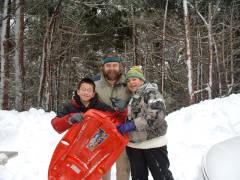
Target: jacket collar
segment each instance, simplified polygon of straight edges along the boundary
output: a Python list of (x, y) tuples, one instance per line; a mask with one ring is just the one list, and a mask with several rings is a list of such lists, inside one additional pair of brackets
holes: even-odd
[(97, 94), (91, 99), (89, 105), (86, 107), (85, 106), (81, 101), (79, 95), (78, 96), (76, 92), (74, 92), (74, 95), (72, 99), (71, 100), (71, 104), (78, 108), (85, 107), (86, 108), (93, 106), (92, 105), (96, 103), (97, 99)]
[(155, 91), (159, 89), (158, 88), (157, 84), (153, 83), (145, 82), (147, 83), (145, 83), (141, 86), (138, 88), (138, 90), (134, 93), (133, 94), (134, 97), (136, 97), (140, 96), (145, 93), (147, 93), (151, 91)]

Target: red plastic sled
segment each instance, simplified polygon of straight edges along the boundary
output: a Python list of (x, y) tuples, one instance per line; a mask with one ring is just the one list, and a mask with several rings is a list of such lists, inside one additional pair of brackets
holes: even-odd
[(125, 147), (128, 141), (127, 136), (123, 136), (116, 130), (117, 119), (113, 117), (112, 113), (104, 112), (96, 110), (90, 110), (85, 113), (83, 123), (78, 123), (71, 127), (58, 144), (54, 152), (49, 166), (48, 173), (48, 180), (79, 180), (83, 179), (90, 180), (97, 180), (101, 178), (105, 174), (106, 174), (111, 167), (117, 159)]

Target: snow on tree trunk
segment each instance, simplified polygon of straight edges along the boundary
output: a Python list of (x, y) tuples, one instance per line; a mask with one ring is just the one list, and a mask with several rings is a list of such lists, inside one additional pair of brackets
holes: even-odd
[(11, 1), (9, 0), (5, 0), (4, 3), (3, 18), (2, 23), (1, 42), (1, 73), (0, 92), (0, 109), (8, 109), (8, 93), (9, 89), (8, 84), (9, 74), (9, 70), (10, 50), (10, 44), (9, 40), (10, 36), (10, 9)]
[(192, 64), (192, 52), (191, 47), (190, 30), (189, 13), (188, 14), (187, 0), (183, 0), (184, 18), (185, 29), (186, 37), (186, 52), (187, 58), (186, 60), (188, 75), (187, 74), (188, 80), (188, 84), (189, 102), (190, 104), (194, 103), (193, 83), (193, 79)]
[(16, 16), (15, 35), (15, 44), (16, 44), (14, 61), (15, 63), (15, 93), (16, 91), (15, 98), (15, 108), (20, 111), (24, 109), (23, 100), (23, 86), (24, 58), (24, 46), (23, 42), (24, 34), (24, 19), (23, 4), (23, 0), (16, 0)]
[(197, 87), (196, 91), (197, 91), (202, 94), (200, 94), (200, 99), (203, 99), (203, 95), (202, 91), (203, 87), (203, 70), (202, 55), (203, 51), (201, 38), (201, 34), (199, 28), (197, 30), (197, 40), (198, 44), (197, 53), (198, 60), (197, 65)]
[(208, 88), (207, 87), (208, 93), (208, 98), (211, 99), (212, 99), (212, 92), (213, 78), (213, 74), (212, 76), (213, 70), (213, 48), (212, 31), (212, 20), (211, 3), (209, 3), (209, 7), (208, 8), (209, 12), (209, 16), (208, 20), (209, 18), (208, 29), (208, 33), (209, 49), (209, 73)]
[(163, 37), (162, 35), (163, 43), (162, 53), (161, 72), (161, 92), (165, 91), (164, 90), (164, 86), (165, 72), (165, 60), (166, 44), (166, 26), (167, 16), (168, 4), (168, 0), (166, 1), (165, 10), (164, 16), (163, 31)]

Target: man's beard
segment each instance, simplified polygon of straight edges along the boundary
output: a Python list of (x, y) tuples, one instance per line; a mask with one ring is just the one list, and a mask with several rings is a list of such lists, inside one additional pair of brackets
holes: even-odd
[(107, 80), (111, 81), (115, 81), (119, 80), (119, 79), (121, 75), (122, 74), (118, 71), (108, 70), (110, 71), (105, 72), (107, 71), (103, 71), (103, 74), (106, 79)]

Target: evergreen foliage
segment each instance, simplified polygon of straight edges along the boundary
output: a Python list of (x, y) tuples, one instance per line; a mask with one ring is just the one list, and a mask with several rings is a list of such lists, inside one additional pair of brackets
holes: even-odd
[[(85, 1), (63, 0), (58, 14), (54, 20), (54, 27), (48, 40), (50, 46), (48, 59), (50, 66), (50, 72), (49, 81), (51, 85), (51, 108), (45, 110), (56, 110), (62, 102), (70, 98), (79, 80), (85, 76), (92, 76), (99, 72), (101, 54), (105, 49), (113, 47), (126, 57), (125, 68), (126, 70), (135, 65), (134, 56), (136, 56), (138, 61), (144, 68), (147, 80), (157, 83), (161, 90), (162, 84), (162, 75), (164, 71), (164, 81), (163, 94), (167, 102), (168, 113), (189, 104), (187, 90), (187, 80), (185, 34), (182, 0), (166, 0), (162, 1), (156, 0), (114, 0), (110, 1), (102, 0), (91, 0)], [(214, 55), (213, 75), (214, 73), (213, 98), (239, 92), (240, 86), (240, 67), (239, 63), (240, 55), (240, 18), (239, 14), (240, 0), (216, 0), (211, 2), (213, 13), (212, 33), (215, 43), (213, 49)], [(25, 53), (25, 101), (24, 108), (37, 107), (37, 99), (36, 95), (38, 90), (41, 64), (41, 59), (43, 55), (43, 42), (48, 24), (59, 1), (55, 0), (48, 1), (26, 0), (25, 5), (25, 37), (24, 41)], [(189, 5), (191, 36), (193, 56), (193, 79), (195, 94), (195, 103), (208, 98), (206, 91), (208, 80), (208, 62), (209, 56), (208, 29), (202, 17), (208, 22), (208, 15), (209, 1), (203, 0), (189, 0)], [(14, 88), (9, 91), (10, 103), (10, 109), (14, 109)], [(165, 35), (163, 33), (165, 7), (168, 1)], [(222, 82), (222, 95), (219, 91), (219, 82)], [(233, 73), (233, 84), (231, 84), (231, 73)], [(12, 75), (15, 68), (11, 68)], [(218, 57), (219, 63), (215, 62)]]

